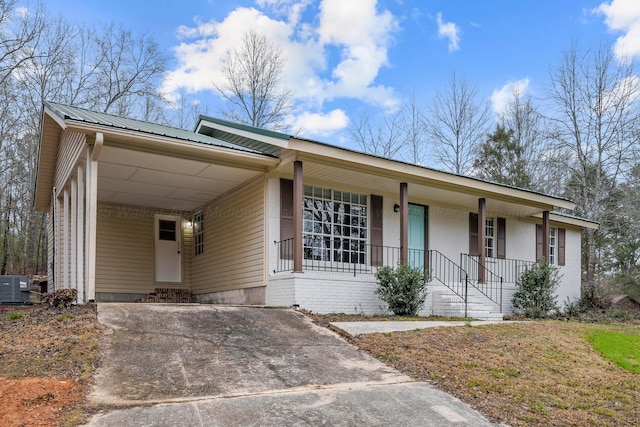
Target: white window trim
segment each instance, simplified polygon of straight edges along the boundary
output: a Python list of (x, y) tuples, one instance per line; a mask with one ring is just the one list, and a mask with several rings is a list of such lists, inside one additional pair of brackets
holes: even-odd
[(200, 255), (204, 253), (204, 211), (198, 211), (193, 214), (192, 221), (193, 246), (194, 250), (194, 256)]
[(485, 243), (484, 248), (486, 257), (491, 258), (496, 257), (497, 253), (496, 254), (497, 249), (496, 244), (497, 240), (496, 236), (497, 224), (497, 219), (492, 217), (487, 217), (485, 221)]
[(558, 261), (558, 246), (557, 241), (558, 233), (557, 228), (550, 228), (549, 233), (549, 264), (556, 265)]
[[(303, 257), (305, 261), (347, 264), (367, 264), (369, 260), (367, 246), (369, 242), (369, 197), (366, 195), (345, 191), (309, 185), (305, 185), (303, 200), (303, 247)], [(317, 248), (318, 252), (318, 257), (309, 256), (309, 250), (316, 250), (313, 246), (305, 245), (310, 237), (321, 240), (321, 246)], [(308, 218), (307, 200), (312, 200), (314, 205), (313, 212), (320, 212), (322, 221), (317, 221), (314, 217)], [(358, 236), (350, 236), (342, 234), (334, 234), (338, 227), (343, 230), (346, 226), (351, 231), (356, 227)], [(350, 205), (349, 213), (341, 213), (335, 210), (336, 203), (342, 203)], [(350, 224), (336, 222), (336, 216), (347, 216), (350, 220)], [(343, 249), (335, 246), (336, 242), (346, 243), (350, 246), (343, 253)], [(360, 213), (354, 213), (353, 207), (360, 207)], [(337, 258), (339, 253), (348, 258), (346, 260)], [(330, 232), (326, 233), (326, 218), (328, 222)], [(316, 203), (323, 203), (322, 208), (316, 209)], [(325, 209), (324, 203), (329, 203), (330, 211)], [(316, 230), (317, 224), (322, 224), (320, 230)], [(343, 199), (345, 195), (349, 195), (349, 201)], [(323, 244), (328, 238), (328, 247)], [(351, 221), (358, 220), (356, 225)]]

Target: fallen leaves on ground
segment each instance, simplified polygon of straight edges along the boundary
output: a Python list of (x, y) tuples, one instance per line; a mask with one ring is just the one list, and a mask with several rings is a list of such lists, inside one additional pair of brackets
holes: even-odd
[(98, 337), (101, 332), (97, 320), (95, 305), (85, 305), (69, 308), (50, 308), (46, 306), (6, 307), (0, 308), (0, 371), (0, 426), (56, 426), (62, 424), (73, 425), (82, 420), (80, 406), (85, 399), (87, 383), (97, 362), (98, 348)]

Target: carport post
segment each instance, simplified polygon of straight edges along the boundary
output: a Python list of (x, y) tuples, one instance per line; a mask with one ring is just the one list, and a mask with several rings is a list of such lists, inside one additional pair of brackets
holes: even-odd
[(97, 158), (100, 149), (96, 150), (97, 145), (102, 146), (102, 134), (97, 132), (95, 144), (87, 149), (86, 174), (86, 231), (85, 235), (86, 249), (86, 275), (85, 273), (87, 290), (86, 299), (88, 302), (95, 301), (95, 280), (96, 258), (96, 236), (97, 214), (97, 193), (98, 163)]
[(84, 208), (84, 194), (85, 190), (84, 185), (84, 169), (82, 164), (78, 164), (77, 177), (78, 181), (77, 188), (77, 222), (76, 226), (77, 230), (76, 250), (77, 258), (77, 302), (81, 304), (85, 302), (85, 288), (84, 265), (84, 220), (85, 213)]
[(63, 204), (62, 227), (62, 244), (63, 248), (62, 273), (61, 288), (69, 288), (69, 227), (70, 223), (69, 216), (69, 188), (65, 187), (63, 191)]
[(71, 218), (70, 223), (70, 230), (71, 234), (70, 241), (70, 254), (69, 252), (70, 260), (70, 283), (69, 288), (77, 290), (77, 252), (79, 248), (77, 246), (77, 202), (78, 186), (76, 177), (72, 175), (70, 185), (71, 189), (70, 196), (70, 207), (71, 209), (70, 214)]
[(293, 250), (294, 260), (294, 273), (302, 273), (302, 265), (303, 253), (302, 249), (303, 235), (303, 171), (302, 167), (303, 165), (301, 161), (294, 161), (294, 170), (293, 185), (294, 189), (293, 194), (293, 211), (294, 233), (294, 246)]

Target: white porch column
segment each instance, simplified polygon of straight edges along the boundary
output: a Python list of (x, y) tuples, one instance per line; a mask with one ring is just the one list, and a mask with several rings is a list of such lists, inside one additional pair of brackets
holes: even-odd
[(96, 244), (97, 206), (97, 185), (98, 163), (97, 159), (94, 160), (92, 154), (96, 146), (90, 146), (87, 151), (86, 172), (86, 204), (85, 209), (86, 215), (85, 230), (85, 250), (86, 270), (85, 274), (86, 280), (86, 301), (95, 301)]
[(77, 222), (76, 227), (77, 231), (76, 246), (77, 285), (78, 295), (77, 303), (81, 304), (86, 302), (85, 295), (85, 290), (84, 263), (84, 217), (85, 213), (84, 208), (84, 168), (82, 164), (79, 163), (77, 171)]
[(70, 246), (69, 244), (70, 252), (69, 251), (70, 258), (70, 283), (69, 288), (77, 290), (77, 251), (78, 249), (76, 244), (77, 240), (77, 181), (75, 176), (71, 176), (70, 189), (70, 221), (69, 225), (70, 227)]
[(63, 193), (62, 232), (62, 261), (62, 279), (60, 285), (60, 289), (69, 287), (69, 189), (65, 186)]
[(62, 287), (62, 273), (61, 269), (62, 265), (61, 260), (62, 253), (61, 248), (61, 236), (62, 234), (60, 222), (60, 216), (62, 213), (62, 202), (57, 190), (54, 193), (55, 196), (54, 201), (53, 224), (54, 232), (53, 231), (54, 257), (53, 262), (54, 276), (53, 287), (51, 291), (59, 289)]

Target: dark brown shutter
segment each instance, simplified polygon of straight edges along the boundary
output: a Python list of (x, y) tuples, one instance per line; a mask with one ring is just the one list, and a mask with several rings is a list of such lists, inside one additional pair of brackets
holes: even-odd
[(370, 232), (371, 252), (371, 266), (379, 266), (383, 265), (383, 196), (371, 195), (370, 198), (371, 220)]
[[(280, 255), (282, 259), (293, 259), (293, 253), (294, 222), (293, 217), (293, 181), (284, 179), (280, 179), (280, 240), (282, 241), (280, 249)], [(287, 243), (283, 241), (288, 240)]]
[(474, 256), (480, 256), (480, 251), (478, 247), (478, 214), (474, 213), (469, 213), (469, 255)]
[(536, 261), (541, 261), (543, 257), (543, 226), (539, 224), (536, 224)]
[(497, 258), (502, 259), (506, 258), (506, 218), (497, 218)]
[(563, 228), (557, 228), (558, 234), (557, 238), (558, 237), (557, 241), (558, 245), (558, 265), (563, 266), (565, 265), (565, 257), (566, 235), (566, 230)]

